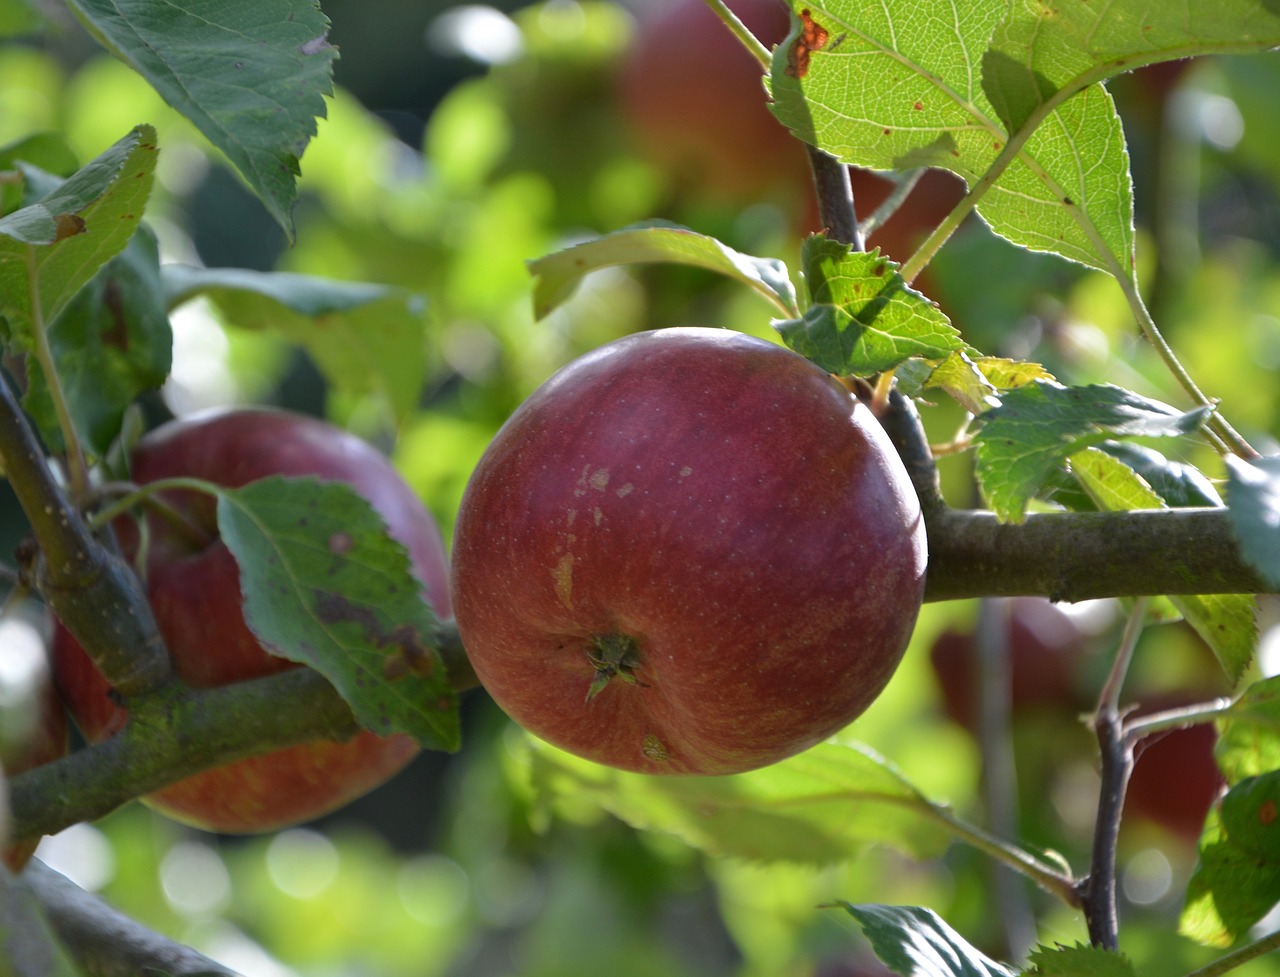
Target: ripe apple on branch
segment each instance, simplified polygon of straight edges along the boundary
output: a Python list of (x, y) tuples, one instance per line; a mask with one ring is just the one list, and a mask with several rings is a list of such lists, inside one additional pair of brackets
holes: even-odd
[[(46, 332), (94, 270), (137, 233), (155, 163), (156, 130), (141, 125), (91, 165), (2, 219), (6, 351), (53, 407), (0, 395), (0, 456), (33, 529), (22, 572), (85, 649), (60, 636), (64, 689), (91, 745), (13, 777), (18, 841), (106, 813), (139, 794), (192, 822), (220, 830), (258, 830), (312, 816), (393, 771), (420, 745), (454, 748), (455, 693), (475, 678), (448, 665), (469, 655), (491, 695), (535, 734), (612, 767), (589, 785), (606, 810), (624, 783), (639, 796), (685, 799), (631, 816), (675, 833), (723, 814), (727, 792), (757, 816), (842, 803), (839, 830), (871, 845), (888, 840), (877, 803), (971, 843), (1081, 911), (1098, 954), (1117, 948), (1115, 835), (1144, 719), (1124, 713), (1121, 692), (1146, 605), (1138, 600), (1093, 714), (1102, 776), (1097, 833), (1086, 874), (963, 821), (880, 759), (832, 737), (886, 688), (923, 602), (974, 596), (1167, 596), (1213, 641), (1219, 665), (1234, 683), (1250, 678), (1249, 595), (1276, 591), (1275, 459), (1260, 459), (1174, 356), (1138, 294), (1124, 136), (1099, 79), (1149, 59), (1280, 44), (1268, 14), (1229, 0), (1199, 22), (1144, 7), (1144, 33), (1134, 37), (1120, 16), (1087, 32), (1116, 51), (1069, 44), (1072, 21), (997, 4), (954, 8), (952, 25), (922, 5), (878, 6), (889, 27), (850, 15), (852, 4), (793, 5), (786, 35), (752, 37), (719, 0), (708, 0), (758, 59), (741, 88), (763, 105), (760, 71), (768, 71), (773, 131), (800, 135), (817, 187), (820, 234), (805, 239), (797, 271), (671, 224), (628, 227), (532, 262), (539, 315), (562, 304), (588, 272), (633, 262), (670, 261), (725, 274), (771, 303), (780, 344), (698, 329), (631, 334), (568, 365), (513, 413), (475, 472), (462, 504), (451, 583), (437, 533), (402, 485), (408, 529), (373, 496), (393, 482), (383, 459), (356, 451), (356, 465), (313, 464), (310, 423), (249, 412), (251, 435), (215, 433), (216, 421), (184, 422), (142, 440), (128, 488), (101, 483)], [(917, 284), (939, 247), (975, 207), (1015, 245), (1051, 250), (1110, 274), (1191, 406), (1184, 410), (1108, 384), (1068, 385), (1034, 365), (974, 350)], [(887, 171), (945, 170), (953, 195), (904, 241), (867, 251), (854, 200), (865, 201), (857, 165)], [(1221, 456), (1228, 504), (1183, 505), (1160, 479), (1173, 465), (1141, 471), (1102, 449), (1129, 437), (1182, 439)], [(943, 499), (917, 406), (948, 396), (967, 414), (952, 449), (973, 451), (987, 509), (954, 509)], [(1267, 788), (1275, 771), (1250, 768), (1235, 756), (1218, 828), (1266, 852)], [(253, 792), (245, 771), (311, 753), (310, 773), (341, 777), (291, 807)], [(1269, 690), (1258, 683), (1232, 703), (1212, 703), (1156, 723), (1221, 723), (1225, 736), (1267, 726)], [(875, 935), (928, 933), (963, 946), (922, 911), (876, 907)], [(290, 84), (332, 56), (316, 33), (278, 45)], [(276, 145), (275, 173), (291, 173), (316, 112), (313, 104)], [(313, 303), (312, 287), (283, 334), (312, 336), (333, 324)], [(285, 489), (300, 474), (344, 490), (313, 510)], [(460, 638), (434, 634), (417, 586), (443, 615), (453, 594)], [(1076, 503), (1058, 505), (1043, 490), (1050, 475), (1075, 481)], [(256, 186), (287, 225), (292, 198), (275, 183)], [(310, 656), (321, 639), (350, 660), (323, 672)], [(354, 760), (368, 778), (355, 787), (333, 757), (369, 747)], [(185, 429), (199, 432), (187, 457), (166, 457)], [(665, 32), (666, 48), (695, 35), (691, 19)], [(650, 68), (634, 99), (658, 88), (665, 70)], [(702, 88), (693, 83), (662, 101), (673, 109)], [(1236, 937), (1258, 921), (1241, 915), (1224, 923)], [(237, 467), (238, 451), (258, 444), (257, 462)], [(262, 137), (260, 106), (240, 120)], [(793, 755), (812, 746), (818, 773)], [(298, 282), (271, 282), (273, 302)], [(714, 108), (734, 122), (727, 91)]]
[[(439, 617), (450, 617), (447, 564), (442, 539), (434, 520), (384, 456), (367, 443), (327, 423), (298, 414), (258, 409), (208, 413), (171, 422), (147, 434), (131, 452), (131, 477), (140, 486), (166, 479), (201, 479), (231, 489), (271, 476), (312, 476), (349, 483), (383, 516), (390, 535), (405, 546), (424, 593)], [(239, 569), (231, 553), (220, 539), (213, 498), (190, 489), (161, 492), (163, 507), (145, 506), (140, 522), (123, 515), (113, 523), (125, 557), (137, 561), (177, 677), (195, 688), (223, 685), (277, 673), (297, 665), (266, 650), (244, 619)], [(229, 833), (267, 831), (309, 820), (346, 803), (397, 773), (417, 754), (419, 746), (403, 733), (383, 738), (365, 730), (344, 743), (317, 742), (253, 757), (191, 777), (146, 796), (143, 800), (168, 815), (206, 829)], [(69, 631), (58, 624), (53, 652), (59, 690), (87, 740), (96, 743), (116, 733), (127, 720), (127, 709)]]

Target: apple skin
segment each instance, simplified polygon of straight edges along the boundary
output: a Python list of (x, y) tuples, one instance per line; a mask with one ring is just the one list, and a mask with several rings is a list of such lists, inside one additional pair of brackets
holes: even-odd
[[(1051, 708), (1074, 714), (1087, 707), (1087, 700), (1078, 694), (1076, 672), (1087, 649), (1088, 639), (1068, 614), (1044, 597), (1017, 597), (1009, 600), (1007, 628), (1010, 706), (1014, 716)], [(954, 628), (943, 631), (930, 648), (930, 663), (942, 697), (944, 711), (952, 721), (973, 732), (978, 729), (978, 651), (973, 632)]]
[(913, 629), (923, 594), (927, 546), (919, 504), (904, 467), (872, 413), (831, 376), (790, 350), (746, 335), (714, 329), (674, 328), (626, 336), (572, 362), (531, 395), (496, 435), (467, 484), (455, 529), (453, 598), (460, 635), (483, 686), (520, 726), (569, 752), (622, 769), (657, 774), (726, 774), (762, 767), (804, 750), (850, 723), (879, 694), (895, 670)]
[[(174, 476), (195, 477), (232, 489), (269, 476), (315, 476), (352, 485), (386, 521), (390, 535), (405, 546), (424, 593), (441, 619), (451, 616), (446, 555), (436, 522), (386, 458), (367, 442), (320, 420), (291, 412), (263, 409), (238, 409), (209, 412), (167, 423), (146, 435), (131, 453), (132, 477), (139, 485)], [(266, 832), (311, 819), (338, 808), (389, 779), (419, 753), (416, 743), (404, 734), (382, 738), (364, 730), (345, 743), (315, 741), (240, 761), (192, 776), (143, 798), (149, 806), (175, 819), (204, 829), (226, 833)], [(205, 493), (166, 492), (164, 497), (210, 536), (211, 544), (198, 547), (152, 513), (147, 516), (151, 540), (147, 563), (148, 597), (179, 676), (193, 687), (221, 686), (301, 666), (267, 652), (250, 631), (242, 612), (238, 569), (232, 554), (217, 537), (215, 501)], [(60, 625), (55, 628), (53, 651), (57, 686), (87, 741), (100, 742), (123, 727), (127, 714), (76, 640)], [(137, 549), (137, 531), (133, 521), (123, 517), (115, 523), (123, 551), (132, 558)]]

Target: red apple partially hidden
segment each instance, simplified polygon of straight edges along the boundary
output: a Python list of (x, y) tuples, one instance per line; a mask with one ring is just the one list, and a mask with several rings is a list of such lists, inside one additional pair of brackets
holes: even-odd
[[(131, 453), (132, 476), (140, 484), (180, 475), (235, 488), (268, 476), (315, 476), (352, 485), (386, 521), (390, 535), (405, 546), (424, 593), (441, 619), (451, 614), (446, 557), (436, 522), (386, 458), (368, 443), (318, 419), (282, 411), (256, 409), (213, 412), (171, 422), (146, 435)], [(178, 675), (193, 686), (211, 688), (300, 666), (266, 652), (249, 629), (242, 614), (239, 575), (234, 558), (218, 537), (214, 499), (204, 493), (186, 491), (163, 494), (207, 539), (202, 543), (153, 514), (148, 514), (147, 593)], [(176, 819), (205, 829), (231, 833), (267, 831), (317, 817), (341, 806), (387, 780), (417, 754), (417, 745), (408, 736), (379, 737), (364, 731), (347, 742), (313, 742), (241, 761), (186, 778), (143, 799), (152, 807)], [(126, 713), (76, 640), (59, 625), (54, 640), (55, 673), (63, 697), (86, 738), (93, 743), (109, 737), (125, 723)], [(136, 553), (138, 533), (131, 520), (121, 518), (116, 525), (126, 556)]]
[(499, 431), (468, 482), (455, 531), (453, 597), (461, 636), (483, 685), (516, 722), (555, 745), (598, 762), (647, 773), (725, 774), (760, 767), (805, 750), (854, 720), (883, 689), (900, 661), (921, 604), (927, 550), (920, 507), (904, 467), (872, 413), (835, 379), (799, 355), (766, 341), (727, 331), (679, 328), (637, 334), (606, 345), (563, 368), (528, 399)]

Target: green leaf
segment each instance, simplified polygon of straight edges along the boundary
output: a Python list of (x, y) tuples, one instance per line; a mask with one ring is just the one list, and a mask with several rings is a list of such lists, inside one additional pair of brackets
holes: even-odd
[(896, 973), (911, 977), (1012, 977), (1014, 970), (985, 956), (931, 910), (920, 907), (841, 903), (840, 904), (858, 922), (880, 960)]
[(292, 215), (300, 157), (326, 110), (323, 96), (332, 94), (332, 64), (338, 53), (326, 40), (329, 23), (314, 0), (223, 0), (216, 4), (187, 0), (155, 3), (150, 0), (69, 0), (72, 9), (91, 32), (118, 57), (144, 77), (171, 106), (191, 121), (232, 163), (292, 239)]
[(387, 535), (385, 524), (369, 503), (346, 484), (307, 478), (272, 477), (233, 490), (219, 489), (218, 530), (239, 564), (246, 619), (254, 633), (273, 654), (311, 666), (330, 680), (351, 706), (359, 722), (378, 735), (407, 732), (425, 747), (453, 751), (460, 743), (456, 703), (435, 645), (438, 622), (413, 575), (406, 549)]
[[(90, 452), (101, 458), (118, 435), (124, 411), (143, 392), (158, 388), (168, 376), (171, 363), (172, 335), (160, 285), (160, 265), (156, 237), (143, 225), (122, 252), (105, 265), (94, 279), (74, 297), (48, 331), (55, 366), (68, 400), (76, 428)], [(31, 362), (24, 406), (36, 422), (42, 436), (53, 451), (63, 450), (62, 434), (43, 375)]]
[(36, 327), (46, 327), (103, 265), (123, 249), (139, 223), (151, 189), (156, 159), (155, 131), (149, 126), (140, 126), (36, 202), (0, 219), (0, 312), (8, 321), (10, 340), (25, 350), (31, 347)]
[(654, 222), (622, 229), (530, 262), (529, 270), (537, 279), (534, 292), (535, 315), (540, 319), (569, 299), (586, 274), (606, 267), (643, 263), (675, 263), (717, 272), (748, 286), (774, 305), (784, 314), (793, 316), (798, 314), (795, 292), (785, 264), (777, 259), (752, 257), (735, 251), (714, 238), (676, 225)]
[[(1221, 818), (1224, 831), (1234, 846), (1256, 859), (1259, 866), (1267, 866), (1280, 872), (1280, 769), (1263, 775), (1246, 779), (1233, 786), (1221, 802)], [(1273, 895), (1280, 901), (1280, 890)]]
[(1054, 380), (1053, 376), (1041, 364), (998, 357), (972, 356), (962, 350), (957, 350), (940, 361), (931, 362), (916, 360), (904, 365), (897, 373), (900, 388), (909, 395), (917, 395), (927, 389), (943, 390), (970, 413), (979, 414), (999, 405), (1001, 392), (1039, 380)]
[(1237, 539), (1244, 557), (1272, 584), (1280, 587), (1280, 456), (1266, 457), (1247, 462), (1228, 455), (1227, 460), (1228, 476), (1227, 499)]
[(832, 864), (857, 855), (873, 844), (888, 845), (921, 858), (934, 857), (946, 849), (950, 835), (922, 813), (931, 805), (889, 762), (858, 743), (831, 740), (780, 763), (748, 773), (719, 777), (651, 777), (628, 773), (585, 761), (538, 741), (531, 741), (531, 782), (547, 802), (587, 803), (608, 811), (637, 828), (674, 834), (694, 847), (712, 854), (759, 861)]
[(812, 305), (798, 318), (773, 323), (787, 345), (831, 373), (867, 375), (891, 369), (912, 357), (939, 359), (964, 346), (957, 330), (935, 304), (906, 285), (895, 262), (881, 256), (879, 251), (854, 253), (849, 246), (815, 234), (804, 241), (802, 257)]
[(1242, 693), (1218, 722), (1219, 735), (1215, 747), (1215, 758), (1228, 783), (1237, 784), (1248, 778), (1260, 776), (1280, 769), (1280, 675), (1255, 682)]
[(1280, 849), (1273, 848), (1263, 859), (1235, 842), (1229, 835), (1223, 821), (1223, 812), (1237, 786), (1230, 791), (1220, 806), (1210, 810), (1205, 829), (1199, 843), (1199, 860), (1189, 881), (1186, 900), (1179, 924), (1180, 933), (1205, 945), (1227, 948), (1246, 935), (1254, 924), (1273, 908), (1280, 896)]
[(1060, 945), (1054, 948), (1039, 947), (1031, 953), (1025, 973), (1037, 977), (1138, 977), (1132, 962), (1122, 954), (1102, 948), (1078, 944), (1070, 947)]
[(1221, 507), (1225, 504), (1211, 481), (1194, 466), (1172, 460), (1149, 446), (1126, 442), (1111, 442), (1102, 446), (1102, 450), (1122, 462), (1140, 476), (1165, 503), (1172, 507)]
[(230, 326), (272, 332), (306, 348), (327, 380), (339, 391), (358, 397), (372, 396), (383, 401), (398, 424), (408, 420), (418, 405), (427, 369), (426, 304), (421, 296), (393, 286), (342, 281), (288, 273), (270, 273), (239, 269), (213, 269), (166, 265), (162, 274), (170, 308), (201, 295), (215, 303)]
[(33, 133), (0, 147), (0, 170), (11, 170), (20, 161), (65, 178), (71, 175), (79, 166), (76, 156), (68, 144), (64, 134), (46, 131)]
[(1049, 7), (1027, 4), (1009, 4), (1005, 21), (997, 28), (983, 60), (983, 88), (1009, 130), (1016, 130), (1031, 120), (1033, 115), (1062, 102), (1089, 85), (1143, 65), (1204, 54), (1260, 52), (1280, 45), (1280, 11), (1257, 0), (1216, 0), (1211, 4), (1152, 4), (1144, 0), (1121, 0), (1107, 4), (1067, 3)]
[(1043, 379), (1009, 391), (1003, 396), (1001, 406), (980, 415), (981, 429), (977, 435), (977, 474), (991, 507), (1002, 520), (1021, 522), (1026, 505), (1053, 472), (1069, 457), (1088, 447), (1122, 436), (1171, 436), (1191, 433), (1201, 427), (1211, 410), (1203, 407), (1182, 413), (1167, 405), (1111, 385), (1068, 387)]
[[(1133, 458), (1160, 482), (1183, 494), (1189, 493), (1201, 505), (1197, 490), (1205, 489), (1212, 494), (1212, 485), (1199, 472), (1186, 466), (1176, 466), (1157, 452), (1137, 446), (1134, 452), (1122, 451), (1131, 446), (1109, 441), (1101, 448), (1089, 448), (1070, 457), (1071, 469), (1099, 510), (1118, 511), (1167, 508), (1167, 500), (1154, 490), (1150, 483), (1116, 454)], [(1253, 660), (1257, 641), (1256, 600), (1251, 594), (1212, 594), (1208, 595), (1171, 595), (1167, 598), (1211, 648), (1230, 680), (1237, 683)]]
[(1043, 125), (1011, 133), (983, 89), (980, 67), (995, 28), (1005, 19), (1010, 4), (999, 2), (953, 4), (945, 7), (905, 0), (877, 3), (866, 0), (804, 1), (812, 21), (826, 32), (826, 42), (806, 59), (798, 45), (800, 25), (774, 51), (770, 79), (774, 113), (797, 135), (843, 161), (875, 169), (904, 171), (924, 166), (950, 169), (974, 187), (991, 171), (997, 178), (978, 203), (979, 211), (997, 233), (1031, 250), (1048, 251), (1128, 279), (1133, 268), (1132, 188), (1122, 126), (1109, 93), (1096, 84), (1054, 108)]

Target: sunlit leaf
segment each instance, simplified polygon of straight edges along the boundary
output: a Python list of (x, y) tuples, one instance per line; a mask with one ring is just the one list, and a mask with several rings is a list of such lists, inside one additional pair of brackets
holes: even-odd
[[(160, 284), (160, 264), (156, 238), (145, 225), (139, 228), (123, 252), (105, 265), (96, 277), (69, 303), (48, 331), (52, 355), (77, 430), (88, 452), (101, 458), (119, 433), (123, 412), (142, 392), (159, 388), (169, 374), (173, 339)], [(64, 439), (41, 371), (32, 369), (23, 405), (36, 422), (43, 438), (52, 449), (61, 451)]]
[(156, 160), (155, 131), (149, 126), (140, 126), (30, 206), (0, 218), (0, 313), (7, 319), (12, 343), (30, 349), (34, 328), (47, 326), (101, 267), (124, 248), (139, 223), (150, 192)]
[(905, 284), (895, 263), (878, 252), (853, 252), (850, 247), (814, 234), (805, 241), (801, 255), (812, 302), (800, 318), (773, 322), (786, 344), (831, 373), (867, 375), (891, 369), (911, 357), (940, 358), (964, 346), (957, 330), (935, 304)]
[(529, 270), (537, 279), (534, 292), (535, 313), (540, 319), (571, 297), (585, 275), (599, 269), (622, 265), (648, 263), (672, 263), (696, 267), (719, 273), (744, 284), (768, 300), (785, 315), (798, 315), (795, 293), (785, 264), (778, 259), (753, 257), (739, 253), (710, 236), (670, 224), (657, 222), (623, 229), (529, 262)]
[(977, 473), (987, 499), (1001, 520), (1022, 521), (1026, 505), (1046, 480), (1067, 458), (1084, 449), (1123, 436), (1171, 436), (1192, 433), (1202, 425), (1210, 412), (1206, 407), (1184, 412), (1112, 385), (1068, 387), (1049, 381), (1037, 381), (1006, 392), (999, 407), (980, 415), (981, 428), (977, 435)]
[(1039, 947), (1031, 953), (1026, 973), (1035, 977), (1136, 977), (1137, 972), (1132, 962), (1123, 954), (1100, 947), (1077, 944), (1073, 946)]
[(826, 34), (826, 42), (806, 58), (799, 57), (800, 24), (774, 52), (771, 75), (774, 113), (800, 137), (846, 162), (881, 170), (907, 170), (924, 166), (948, 169), (973, 186), (1000, 160), (1009, 164), (979, 203), (979, 211), (998, 233), (1031, 250), (1048, 251), (1128, 278), (1133, 268), (1132, 190), (1123, 132), (1111, 96), (1097, 84), (1057, 107), (1043, 125), (1025, 133), (1009, 132), (983, 90), (982, 61), (995, 28), (1006, 16), (1008, 4), (997, 2), (956, 4), (945, 7), (909, 2), (870, 3), (865, 0), (806, 1), (802, 6)]
[(1222, 507), (1224, 502), (1211, 481), (1198, 469), (1191, 465), (1170, 459), (1149, 446), (1128, 442), (1114, 442), (1104, 445), (1102, 451), (1121, 461), (1143, 479), (1158, 496), (1170, 507)]
[(996, 30), (983, 61), (983, 88), (1008, 128), (1016, 131), (1038, 110), (1063, 101), (1090, 84), (1143, 65), (1211, 53), (1240, 53), (1268, 50), (1280, 45), (1280, 11), (1256, 0), (1217, 0), (1212, 4), (1152, 4), (1143, 0), (1121, 0), (1105, 4), (1067, 3), (1050, 7), (1036, 3), (1014, 3), (1007, 6), (1007, 17)]
[(988, 957), (969, 943), (933, 911), (922, 907), (869, 904), (856, 905), (842, 901), (841, 905), (858, 922), (880, 960), (896, 973), (908, 977), (1011, 977), (1016, 971)]
[(978, 414), (999, 405), (1001, 392), (1039, 380), (1054, 380), (1053, 376), (1041, 364), (998, 357), (972, 355), (964, 350), (957, 350), (942, 360), (931, 362), (919, 360), (906, 364), (896, 373), (900, 388), (909, 395), (917, 395), (926, 390), (940, 390), (948, 394), (970, 413)]
[[(1251, 594), (1211, 594), (1207, 595), (1171, 595), (1167, 598), (1210, 647), (1230, 680), (1237, 682), (1253, 660), (1257, 640), (1256, 601)], [(1125, 456), (1123, 443), (1109, 442), (1102, 448), (1089, 448), (1070, 457), (1071, 469), (1099, 510), (1118, 511), (1167, 508), (1167, 500), (1154, 490), (1150, 483), (1116, 455)], [(1212, 493), (1211, 484), (1200, 474), (1198, 482), (1184, 466), (1175, 466), (1157, 452), (1140, 448), (1127, 456), (1143, 464), (1144, 469), (1162, 483), (1185, 495), (1189, 486), (1206, 487)]]
[(221, 0), (217, 5), (189, 0), (155, 3), (150, 0), (70, 0), (69, 5), (94, 36), (150, 83), (167, 103), (191, 121), (234, 165), (280, 225), (293, 237), (292, 209), (301, 154), (316, 131), (316, 118), (325, 115), (324, 96), (332, 93), (332, 64), (338, 53), (326, 40), (329, 24), (315, 0)]
[(1280, 455), (1247, 462), (1228, 456), (1228, 476), (1227, 499), (1236, 535), (1244, 557), (1271, 583), (1280, 586)]
[(307, 478), (274, 478), (256, 481), (237, 489), (219, 489), (218, 530), (239, 564), (246, 619), (254, 633), (273, 654), (311, 666), (330, 680), (351, 706), (361, 724), (379, 735), (406, 732), (428, 748), (455, 750), (459, 742), (457, 706), (436, 647), (438, 620), (421, 594), (404, 547), (387, 535), (385, 524), (365, 499), (347, 484)]
[(753, 860), (830, 864), (855, 856), (874, 844), (885, 844), (920, 857), (934, 857), (947, 847), (948, 833), (921, 814), (930, 804), (890, 763), (858, 743), (830, 741), (782, 762), (756, 771), (724, 777), (654, 777), (628, 773), (582, 760), (538, 741), (532, 745), (532, 784), (552, 804), (558, 799), (588, 800), (637, 828), (670, 833), (709, 853)]
[(1228, 783), (1233, 784), (1280, 769), (1280, 675), (1255, 682), (1242, 693), (1218, 722), (1219, 735), (1215, 747), (1215, 758)]
[(241, 269), (214, 269), (166, 265), (163, 278), (170, 306), (205, 295), (220, 309), (226, 322), (234, 327), (274, 333), (306, 348), (334, 389), (359, 397), (374, 396), (383, 400), (398, 424), (408, 419), (418, 404), (426, 374), (426, 304), (421, 296), (398, 287), (336, 280), (289, 273), (270, 273)]
[(1236, 791), (1250, 791), (1251, 780), (1229, 790), (1220, 807), (1211, 808), (1199, 845), (1199, 860), (1189, 881), (1186, 900), (1179, 924), (1179, 932), (1207, 946), (1228, 947), (1246, 935), (1254, 924), (1272, 909), (1280, 895), (1280, 848), (1272, 848), (1262, 860), (1253, 851), (1235, 842), (1224, 825), (1223, 810), (1237, 802), (1229, 800)]

